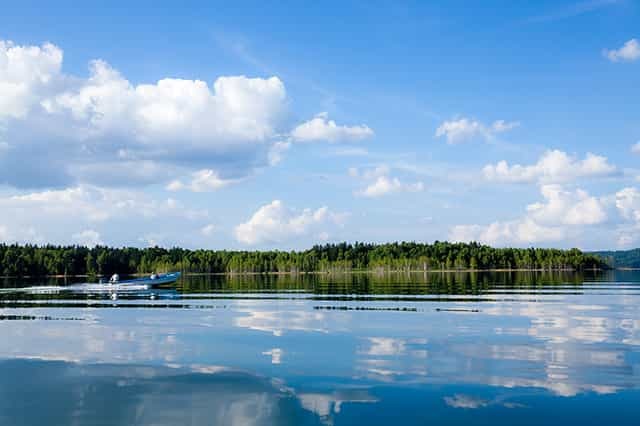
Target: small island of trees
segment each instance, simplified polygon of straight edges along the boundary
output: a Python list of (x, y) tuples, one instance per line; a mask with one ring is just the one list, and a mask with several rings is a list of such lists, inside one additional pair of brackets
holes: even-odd
[(107, 275), (112, 273), (129, 274), (169, 271), (174, 270), (190, 273), (292, 273), (335, 272), (366, 270), (388, 271), (459, 270), (488, 270), (493, 269), (516, 270), (571, 270), (604, 269), (608, 266), (600, 257), (584, 253), (577, 249), (564, 250), (539, 248), (495, 248), (477, 243), (453, 243), (437, 241), (431, 244), (408, 242), (380, 244), (364, 243), (346, 243), (317, 245), (304, 251), (247, 251), (169, 249), (159, 247), (141, 248), (128, 247), (124, 248), (69, 246), (0, 244), (0, 276)]

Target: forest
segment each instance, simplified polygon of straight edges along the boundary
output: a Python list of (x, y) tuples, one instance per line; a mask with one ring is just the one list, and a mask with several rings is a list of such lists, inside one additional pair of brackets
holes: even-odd
[(634, 248), (636, 249), (612, 251), (602, 251), (589, 253), (602, 258), (607, 264), (613, 268), (625, 268), (636, 269), (640, 268), (640, 248)]
[(0, 276), (84, 275), (93, 276), (109, 275), (113, 273), (128, 274), (175, 271), (190, 273), (290, 273), (368, 270), (387, 271), (458, 270), (469, 269), (478, 270), (501, 269), (513, 270), (522, 269), (566, 270), (606, 269), (608, 265), (598, 256), (575, 249), (566, 250), (538, 248), (494, 248), (476, 243), (453, 243), (437, 241), (431, 244), (408, 242), (380, 244), (364, 243), (346, 243), (317, 245), (304, 251), (237, 251), (150, 247), (146, 248), (127, 247), (123, 248), (70, 246), (0, 245)]

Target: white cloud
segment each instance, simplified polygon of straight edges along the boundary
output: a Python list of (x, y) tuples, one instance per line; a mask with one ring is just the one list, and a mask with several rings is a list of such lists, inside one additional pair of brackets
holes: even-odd
[(627, 41), (623, 46), (618, 49), (609, 50), (605, 49), (603, 53), (610, 61), (615, 62), (631, 62), (640, 59), (640, 44), (637, 39), (634, 38)]
[(543, 185), (540, 190), (546, 201), (532, 204), (527, 207), (528, 215), (538, 223), (545, 224), (578, 225), (591, 225), (601, 223), (607, 218), (604, 202), (594, 197), (589, 195), (586, 191), (579, 189), (573, 192), (564, 190), (560, 185)]
[(640, 154), (640, 141), (639, 141), (634, 144), (633, 144), (631, 148), (631, 152), (635, 154)]
[(622, 216), (624, 218), (636, 222), (640, 222), (640, 191), (634, 187), (628, 187), (618, 191), (615, 195), (615, 203), (616, 207)]
[(405, 183), (401, 182), (399, 178), (395, 177), (390, 177), (391, 169), (388, 165), (383, 164), (372, 168), (361, 170), (355, 167), (348, 168), (349, 177), (361, 179), (368, 182), (365, 188), (355, 192), (355, 195), (365, 197), (374, 198), (395, 193), (406, 192), (420, 192), (424, 190), (424, 186), (423, 182)]
[(322, 112), (312, 119), (297, 126), (291, 133), (292, 138), (297, 141), (303, 142), (326, 141), (333, 143), (342, 142), (351, 142), (363, 140), (371, 137), (375, 134), (372, 129), (365, 125), (345, 126), (347, 125), (337, 125), (335, 121), (329, 120), (327, 112)]
[(374, 198), (394, 193), (403, 192), (420, 192), (424, 190), (424, 184), (421, 182), (407, 184), (403, 183), (396, 177), (392, 178), (385, 176), (379, 176), (377, 179), (357, 194), (366, 197)]
[(49, 85), (54, 83), (60, 72), (63, 57), (62, 50), (47, 42), (41, 46), (17, 46), (10, 41), (0, 40), (0, 94), (0, 118), (19, 118), (24, 117), (32, 106), (39, 101), (37, 94), (43, 90)]
[(559, 185), (543, 185), (540, 189), (544, 201), (528, 205), (524, 216), (515, 220), (501, 222), (497, 221), (487, 225), (458, 225), (451, 228), (449, 237), (454, 241), (478, 241), (492, 245), (508, 245), (513, 244), (519, 246), (538, 243), (563, 241), (574, 227), (601, 224), (607, 219), (606, 204), (604, 200), (589, 195), (586, 191), (579, 189), (572, 191), (565, 190)]
[(345, 214), (339, 214), (332, 212), (326, 207), (321, 207), (316, 210), (306, 209), (299, 213), (287, 207), (278, 199), (259, 208), (247, 222), (237, 225), (234, 230), (235, 236), (238, 241), (245, 244), (252, 245), (268, 242), (277, 243), (286, 241), (292, 238), (307, 235), (319, 227), (325, 225), (342, 225), (346, 217)]
[(490, 130), (495, 133), (499, 133), (511, 130), (519, 126), (521, 124), (518, 122), (507, 122), (504, 120), (496, 120), (491, 126)]
[(458, 120), (444, 121), (437, 129), (435, 135), (439, 137), (445, 136), (448, 144), (454, 144), (462, 142), (477, 136), (478, 135), (483, 133), (483, 127), (481, 123), (477, 121), (464, 118)]
[(524, 219), (504, 222), (497, 221), (487, 225), (456, 225), (451, 228), (449, 238), (453, 241), (467, 242), (472, 241), (477, 241), (485, 244), (502, 246), (512, 244), (521, 246), (535, 243), (561, 241), (565, 236), (565, 231), (560, 227), (548, 227), (540, 225), (529, 218)]
[(117, 217), (132, 214), (147, 217), (152, 217), (163, 212), (173, 211), (181, 215), (190, 214), (190, 210), (185, 210), (172, 199), (161, 202), (149, 199), (141, 193), (134, 191), (101, 188), (92, 186), (83, 185), (62, 190), (51, 190), (36, 192), (0, 199), (0, 207), (6, 211), (14, 210), (17, 215), (22, 210), (29, 210), (50, 215), (55, 215), (79, 218), (92, 222), (100, 222)]
[(23, 209), (28, 209), (51, 215), (66, 215), (80, 217), (92, 222), (103, 221), (124, 210), (137, 206), (138, 202), (134, 197), (125, 191), (109, 190), (87, 186), (80, 186), (61, 190), (50, 190), (14, 196), (0, 200), (0, 206), (7, 210), (12, 209), (19, 211)]
[(494, 165), (488, 165), (483, 168), (484, 177), (489, 181), (520, 183), (529, 183), (534, 182), (551, 183), (566, 182), (585, 177), (592, 177), (612, 175), (616, 170), (615, 166), (609, 164), (607, 158), (590, 153), (582, 160), (577, 159), (560, 150), (549, 150), (543, 154), (536, 164), (525, 166), (517, 164), (511, 166), (505, 161), (501, 161)]
[(75, 234), (71, 237), (76, 244), (83, 246), (90, 247), (94, 247), (98, 245), (102, 245), (104, 244), (99, 233), (95, 230), (89, 229)]
[(482, 138), (486, 140), (491, 140), (496, 134), (508, 131), (520, 125), (519, 122), (507, 122), (503, 120), (497, 120), (490, 125), (486, 125), (475, 119), (463, 118), (445, 121), (436, 129), (435, 137), (445, 137), (448, 144), (456, 144), (476, 138)]
[(17, 227), (12, 224), (12, 226), (0, 225), (0, 242), (10, 244), (14, 243), (23, 244), (42, 244), (46, 242), (43, 236), (37, 232), (35, 228), (30, 226), (25, 226)]
[[(165, 182), (196, 171), (213, 169), (224, 179), (246, 176), (254, 169), (269, 164), (269, 152), (286, 117), (288, 106), (286, 90), (280, 78), (250, 78), (243, 76), (223, 76), (216, 79), (211, 86), (204, 81), (168, 78), (149, 84), (135, 85), (103, 60), (91, 61), (89, 77), (85, 78), (62, 73), (62, 50), (50, 44), (39, 46), (17, 46), (10, 42), (0, 41), (0, 118), (4, 119), (0, 165), (0, 181), (16, 187), (37, 187), (68, 186), (80, 183), (103, 183), (118, 180), (129, 185), (135, 182)], [(48, 152), (46, 160), (33, 157), (32, 152)], [(135, 164), (145, 167), (143, 175), (136, 169)], [(110, 174), (119, 177), (107, 179), (103, 177)], [(111, 171), (111, 173), (95, 172), (91, 170)]]
[(205, 169), (192, 173), (191, 181), (187, 183), (184, 183), (180, 180), (175, 180), (169, 183), (166, 188), (167, 190), (172, 191), (189, 190), (193, 192), (202, 192), (215, 191), (228, 185), (239, 181), (239, 179), (222, 179), (219, 175), (217, 171), (209, 169)]
[(154, 84), (133, 85), (107, 63), (98, 60), (91, 63), (91, 76), (78, 87), (70, 89), (44, 101), (45, 108), (52, 113), (68, 112), (86, 131), (87, 137), (113, 133), (132, 138), (145, 145), (159, 146), (206, 147), (263, 142), (275, 133), (274, 126), (285, 107), (286, 95), (284, 84), (276, 77), (265, 79), (240, 76), (220, 77), (214, 83), (212, 91), (205, 81), (165, 78)]
[[(135, 241), (142, 229), (162, 223), (166, 226), (171, 221), (178, 221), (183, 228), (188, 223), (201, 226), (201, 221), (207, 219), (209, 212), (187, 208), (174, 199), (156, 200), (139, 191), (101, 188), (87, 185), (82, 185), (61, 190), (50, 190), (0, 197), (1, 224), (13, 232), (0, 235), (0, 240), (7, 242), (17, 241), (38, 243), (49, 242), (64, 244), (74, 243), (93, 244), (102, 244), (103, 238), (95, 231), (96, 226), (116, 232), (123, 222), (131, 227), (123, 241)], [(108, 243), (113, 243), (122, 237), (122, 233), (106, 232), (109, 236)]]

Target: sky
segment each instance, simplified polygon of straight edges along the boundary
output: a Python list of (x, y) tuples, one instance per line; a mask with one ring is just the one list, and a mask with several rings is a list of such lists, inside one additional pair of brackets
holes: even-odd
[(537, 1), (449, 1), (201, 2), (6, 2), (0, 14), (0, 242), (239, 249), (301, 249), (329, 242), (476, 241), (495, 246), (623, 249), (640, 246), (640, 0)]

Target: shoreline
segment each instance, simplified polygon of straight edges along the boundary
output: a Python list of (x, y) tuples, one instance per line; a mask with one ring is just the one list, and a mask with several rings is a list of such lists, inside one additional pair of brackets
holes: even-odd
[[(275, 271), (269, 272), (182, 272), (183, 276), (289, 276), (312, 275), (334, 275), (357, 274), (406, 274), (429, 273), (480, 273), (503, 272), (537, 272), (560, 273), (596, 272), (615, 271), (639, 271), (640, 268), (612, 268), (608, 269), (596, 268), (583, 269), (581, 270), (568, 268), (562, 269), (529, 268), (519, 269), (491, 268), (493, 269), (411, 269), (378, 270), (376, 269), (358, 270), (313, 271), (289, 272), (279, 272)], [(0, 276), (0, 279), (15, 279), (72, 278), (105, 278), (105, 275), (85, 275), (48, 275)], [(137, 277), (149, 275), (151, 273), (134, 273), (132, 274), (123, 274), (123, 276), (128, 276)]]

